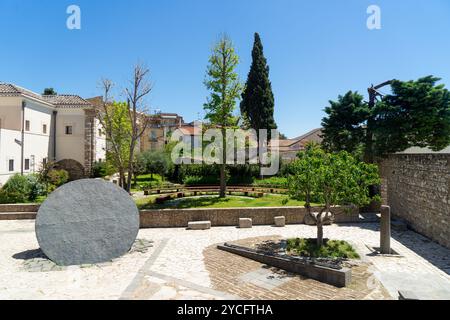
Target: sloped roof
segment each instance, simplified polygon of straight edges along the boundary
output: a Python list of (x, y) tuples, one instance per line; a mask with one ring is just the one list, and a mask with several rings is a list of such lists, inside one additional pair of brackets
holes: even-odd
[(77, 95), (55, 95), (47, 96), (43, 95), (42, 98), (52, 104), (59, 107), (72, 107), (76, 106), (83, 107), (87, 107), (91, 106), (91, 103), (90, 103), (79, 96)]
[(42, 95), (31, 91), (16, 85), (8, 83), (0, 83), (0, 97), (3, 96), (11, 97), (18, 96), (30, 97), (53, 105), (58, 108), (77, 108), (92, 107), (91, 103), (77, 95), (68, 95), (64, 94), (60, 95)]
[(182, 126), (178, 129), (185, 135), (189, 135), (193, 136), (196, 135), (200, 135), (203, 133), (200, 130), (196, 131), (196, 127), (192, 126)]
[(302, 140), (309, 136), (313, 134), (320, 134), (320, 133), (322, 130), (322, 128), (318, 128), (314, 129), (298, 137), (291, 139), (289, 140), (293, 140), (297, 141)]

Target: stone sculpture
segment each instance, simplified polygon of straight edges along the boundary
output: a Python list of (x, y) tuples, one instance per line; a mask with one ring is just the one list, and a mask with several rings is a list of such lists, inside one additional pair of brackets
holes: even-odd
[(41, 206), (38, 212), (35, 226), (37, 239), (41, 249), (47, 257), (57, 264), (62, 266), (99, 263), (109, 261), (122, 255), (129, 251), (135, 240), (139, 229), (139, 212), (133, 200), (127, 192), (112, 183), (97, 179), (82, 179), (64, 185), (53, 192)]

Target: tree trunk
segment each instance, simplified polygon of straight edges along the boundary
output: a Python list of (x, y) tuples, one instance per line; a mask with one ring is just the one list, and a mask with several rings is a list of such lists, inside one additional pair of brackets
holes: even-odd
[(225, 167), (225, 163), (224, 163), (220, 165), (220, 193), (219, 197), (222, 198), (224, 198), (226, 195), (226, 184)]
[(220, 192), (219, 197), (221, 198), (225, 198), (226, 196), (226, 135), (226, 131), (223, 127), (222, 130), (222, 162), (220, 165)]
[(323, 223), (318, 221), (317, 222), (317, 246), (319, 247), (323, 246)]

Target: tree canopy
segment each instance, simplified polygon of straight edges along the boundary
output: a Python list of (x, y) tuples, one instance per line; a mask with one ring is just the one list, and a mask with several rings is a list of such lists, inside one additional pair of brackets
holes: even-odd
[(57, 95), (57, 92), (53, 89), (55, 88), (45, 88), (43, 94), (44, 96), (49, 95)]
[[(304, 151), (299, 152), (298, 157), (291, 165), (291, 174), (288, 178), (289, 191), (292, 197), (304, 200), (310, 218), (314, 220), (318, 228), (318, 245), (321, 246), (323, 242), (323, 224), (334, 215), (332, 207), (336, 205), (351, 206), (361, 207), (368, 204), (377, 197), (370, 196), (368, 186), (379, 184), (378, 166), (361, 162), (346, 151), (342, 151), (338, 153), (327, 153), (315, 145), (309, 144)], [(322, 203), (320, 211), (316, 213), (312, 213), (311, 203)]]
[(371, 159), (391, 153), (403, 151), (411, 146), (428, 147), (436, 152), (450, 145), (450, 93), (443, 84), (436, 84), (440, 79), (432, 76), (428, 76), (414, 81), (405, 81), (394, 80), (390, 81), (391, 93), (383, 96), (371, 107), (359, 93), (350, 91), (343, 96), (339, 96), (337, 101), (330, 101), (330, 106), (325, 108), (326, 116), (322, 121), (324, 140), (323, 144), (326, 149), (332, 151), (344, 150), (353, 153), (364, 150), (365, 159)]
[(236, 104), (242, 90), (242, 86), (239, 80), (237, 72), (235, 70), (239, 62), (239, 58), (234, 49), (232, 41), (226, 36), (222, 36), (214, 47), (209, 62), (205, 84), (206, 88), (210, 91), (210, 96), (204, 106), (206, 113), (205, 118), (209, 120), (212, 126), (222, 130), (222, 144), (220, 170), (220, 179), (221, 183), (220, 196), (224, 198), (226, 189), (226, 170), (225, 129), (228, 127), (234, 127), (237, 123), (237, 119), (233, 114)]
[(263, 52), (263, 46), (259, 34), (255, 32), (254, 40), (254, 44), (252, 52), (252, 61), (245, 88), (242, 94), (242, 100), (240, 106), (241, 112), (250, 127), (254, 129), (259, 133), (259, 129), (268, 129), (268, 137), (270, 140), (270, 130), (277, 128), (274, 118), (274, 96), (272, 90), (271, 83), (269, 79), (269, 67)]

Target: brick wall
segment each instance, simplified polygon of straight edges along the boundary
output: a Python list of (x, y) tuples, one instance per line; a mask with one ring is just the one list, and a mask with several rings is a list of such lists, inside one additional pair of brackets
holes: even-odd
[(383, 203), (390, 205), (393, 215), (406, 220), (411, 228), (445, 246), (450, 248), (450, 154), (396, 154), (383, 161), (380, 167), (382, 179), (382, 191)]

